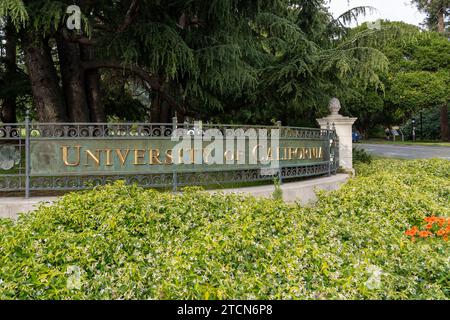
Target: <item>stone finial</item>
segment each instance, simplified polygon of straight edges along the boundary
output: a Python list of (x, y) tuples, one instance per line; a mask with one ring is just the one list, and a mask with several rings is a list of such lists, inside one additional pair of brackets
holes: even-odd
[(332, 98), (329, 103), (329, 109), (331, 113), (331, 115), (339, 115), (339, 110), (340, 112), (341, 106), (340, 101), (336, 98)]

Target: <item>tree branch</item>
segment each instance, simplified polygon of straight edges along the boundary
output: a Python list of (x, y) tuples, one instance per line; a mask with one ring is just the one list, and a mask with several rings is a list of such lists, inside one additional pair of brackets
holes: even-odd
[(116, 31), (118, 32), (122, 32), (132, 23), (135, 18), (137, 14), (137, 11), (139, 7), (139, 0), (132, 0), (132, 1), (124, 19), (124, 20), (120, 26), (118, 27)]
[(159, 92), (162, 98), (172, 107), (177, 110), (181, 110), (183, 109), (172, 97), (165, 93), (162, 89), (162, 85), (158, 76), (151, 75), (151, 74), (141, 67), (137, 66), (125, 66), (118, 62), (112, 61), (86, 61), (81, 63), (81, 65), (84, 70), (99, 69), (105, 68), (110, 69), (115, 69), (120, 70), (127, 71), (133, 74), (141, 79), (153, 90)]
[(130, 72), (134, 74), (151, 85), (154, 90), (160, 90), (161, 86), (157, 78), (153, 76), (144, 69), (140, 67), (136, 66), (125, 66), (118, 62), (112, 61), (86, 61), (81, 63), (84, 70), (97, 69), (105, 68), (112, 69), (116, 69)]
[(69, 35), (67, 31), (63, 29), (62, 34), (64, 39), (70, 42), (82, 44), (81, 45), (91, 46), (97, 44), (97, 40), (88, 38), (88, 37), (81, 35), (77, 35), (75, 36)]

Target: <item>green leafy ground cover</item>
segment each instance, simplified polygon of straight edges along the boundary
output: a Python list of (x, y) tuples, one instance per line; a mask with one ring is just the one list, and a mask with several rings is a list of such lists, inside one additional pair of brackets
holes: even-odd
[(211, 195), (194, 188), (177, 195), (132, 187), (119, 183), (94, 190), (68, 194), (52, 207), (42, 207), (34, 213), (22, 216), (18, 221), (0, 220), (0, 299), (278, 299), (450, 299), (450, 246), (443, 238), (433, 237), (411, 241), (404, 232), (428, 216), (450, 217), (450, 161), (442, 160), (399, 161), (395, 160), (375, 160), (370, 164), (358, 164), (357, 176), (337, 191), (320, 194), (317, 206), (305, 208), (272, 200), (262, 200), (234, 195)]

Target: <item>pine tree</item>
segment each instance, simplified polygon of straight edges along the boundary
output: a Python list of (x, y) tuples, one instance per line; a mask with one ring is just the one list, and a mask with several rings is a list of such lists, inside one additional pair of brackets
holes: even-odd
[[(100, 1), (6, 0), (0, 3), (0, 16), (9, 18), (17, 29), (21, 49), (25, 54), (37, 117), (41, 121), (105, 121), (104, 100), (110, 100), (102, 95), (112, 79), (119, 79), (126, 94), (132, 95), (131, 87), (138, 87), (147, 91), (149, 113), (153, 122), (168, 122), (170, 117), (177, 114), (182, 121), (185, 115), (206, 120), (228, 120), (252, 122), (269, 122), (272, 117), (288, 123), (304, 116), (311, 117), (325, 105), (329, 96), (344, 94), (350, 84), (380, 85), (378, 74), (388, 66), (383, 54), (366, 43), (354, 45), (369, 34), (350, 34), (344, 24), (353, 18), (369, 9), (357, 8), (334, 20), (325, 6), (325, 0), (223, 0), (219, 1), (201, 0), (142, 0)], [(69, 31), (65, 26), (67, 6), (74, 3), (80, 6), (82, 13), (82, 31)]]

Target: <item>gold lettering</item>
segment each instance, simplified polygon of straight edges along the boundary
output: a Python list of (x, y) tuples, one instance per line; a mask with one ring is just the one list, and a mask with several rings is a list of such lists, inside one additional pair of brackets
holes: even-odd
[[(236, 161), (240, 161), (241, 157), (244, 158), (244, 152), (243, 154), (242, 150), (237, 150), (236, 153)], [(245, 162), (245, 159), (244, 160)]]
[(267, 153), (267, 160), (272, 161), (273, 161), (273, 154), (272, 149), (273, 148), (269, 147)]
[(300, 160), (304, 158), (304, 152), (303, 148), (297, 148), (297, 153), (299, 161)]
[(283, 157), (282, 160), (288, 160), (287, 153), (287, 149), (289, 148), (285, 147), (282, 149), (284, 149), (283, 153)]
[(254, 159), (255, 157), (257, 162), (257, 163), (261, 161), (263, 161), (265, 160), (261, 158), (263, 157), (259, 157), (259, 154), (258, 149), (261, 148), (265, 148), (261, 145), (256, 145), (253, 149), (252, 151)]
[(294, 158), (297, 156), (297, 148), (289, 148), (289, 160), (293, 160), (291, 159)]
[(117, 149), (115, 150), (118, 157), (120, 161), (122, 166), (124, 166), (130, 150), (128, 149), (125, 150), (125, 154), (122, 154), (122, 150), (121, 149)]
[(209, 152), (204, 149), (203, 152), (203, 163), (208, 164), (209, 164), (209, 158), (212, 152)]
[(69, 157), (69, 148), (71, 148), (67, 146), (63, 146), (61, 147), (62, 151), (62, 159), (65, 166), (74, 167), (79, 166), (80, 162), (80, 152), (81, 146), (77, 146), (73, 147), (77, 149), (76, 153), (77, 155), (77, 159), (75, 162), (71, 163), (70, 163), (68, 159)]
[[(204, 151), (203, 147), (202, 149), (201, 149), (196, 148), (192, 149), (192, 164), (202, 164), (204, 152)], [(201, 158), (199, 159), (197, 159), (197, 157), (200, 153)], [(198, 160), (200, 161), (197, 161)]]
[(184, 149), (180, 149), (179, 154), (179, 158), (180, 162), (178, 163), (183, 164), (189, 164), (193, 163), (191, 161), (190, 155), (192, 155), (193, 151), (194, 150), (185, 148), (187, 149), (182, 148)]
[(233, 151), (232, 150), (228, 150), (224, 152), (224, 155), (225, 161), (234, 161), (235, 156), (234, 155)]
[(311, 159), (311, 154), (310, 149), (306, 148), (304, 149), (305, 159), (307, 158)]
[(184, 162), (184, 153), (183, 149), (179, 149), (178, 152), (178, 164), (183, 164)]
[[(323, 159), (323, 147), (269, 147), (266, 154), (262, 154), (263, 146), (258, 144), (251, 151), (253, 156), (257, 162), (263, 161), (286, 160)], [(94, 165), (98, 167), (102, 164), (102, 157), (105, 157), (104, 162), (105, 166), (114, 166), (113, 152), (116, 153), (119, 163), (124, 167), (126, 163), (131, 150), (133, 153), (134, 159), (133, 165), (146, 165), (147, 149), (102, 149), (90, 150), (83, 150), (85, 157), (85, 161), (84, 166)], [(179, 150), (178, 155), (175, 155), (172, 149), (167, 149), (163, 160), (159, 149), (148, 149), (149, 165), (171, 165), (175, 163), (175, 158), (178, 157), (180, 164), (194, 164), (199, 152), (202, 152), (203, 163), (209, 164), (212, 156), (212, 152), (205, 149), (193, 149)], [(76, 167), (80, 165), (82, 146), (79, 145), (75, 146), (61, 146), (61, 155), (63, 163), (67, 167)], [(225, 162), (235, 162), (245, 158), (246, 154), (240, 150), (229, 149), (225, 151), (223, 155)], [(183, 159), (185, 154), (188, 159)]]
[(190, 160), (189, 164), (194, 164), (195, 162), (195, 148), (193, 149), (189, 149)]
[(167, 165), (172, 165), (173, 163), (173, 158), (172, 151), (173, 150), (169, 149), (167, 151), (166, 149), (165, 158), (166, 156), (165, 163)]
[(135, 149), (134, 152), (134, 165), (145, 165), (145, 163), (143, 162), (145, 158), (145, 150), (141, 149)]
[(106, 166), (112, 166), (111, 155), (112, 150), (110, 149), (106, 149), (104, 150), (106, 154)]
[[(195, 148), (193, 149), (186, 149), (186, 150), (189, 154), (189, 159), (187, 161), (189, 162), (184, 162), (184, 164), (195, 164), (196, 156), (199, 153), (197, 152), (202, 152), (202, 149)], [(183, 159), (184, 157), (184, 150), (183, 152)], [(201, 159), (200, 162), (201, 164)]]
[(150, 163), (149, 163), (150, 165), (157, 164), (162, 164), (162, 163), (159, 158), (160, 156), (160, 150), (158, 149), (151, 150), (153, 149), (149, 150)]
[(100, 164), (100, 155), (99, 150), (96, 150), (94, 155), (91, 150), (87, 150), (85, 151), (86, 157), (86, 161), (85, 166), (89, 166), (89, 159), (92, 159), (96, 165), (97, 166), (101, 165)]

